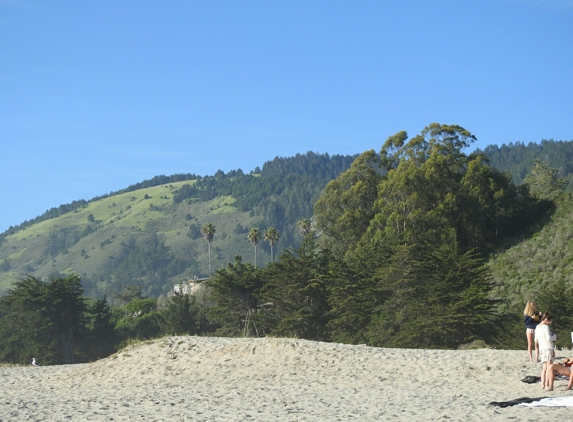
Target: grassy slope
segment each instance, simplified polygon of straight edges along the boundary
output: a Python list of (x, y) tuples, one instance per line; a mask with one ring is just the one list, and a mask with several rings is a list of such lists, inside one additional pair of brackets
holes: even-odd
[[(173, 191), (189, 181), (153, 187), (110, 197), (89, 204), (87, 208), (33, 225), (8, 237), (0, 247), (0, 262), (8, 258), (11, 267), (9, 271), (0, 273), (0, 292), (7, 289), (12, 282), (28, 274), (43, 278), (52, 272), (70, 273), (74, 272), (92, 279), (106, 273), (122, 250), (121, 242), (126, 242), (132, 237), (140, 237), (154, 234), (169, 247), (176, 256), (194, 256), (201, 274), (184, 273), (172, 280), (165, 280), (165, 291), (170, 289), (173, 284), (196, 275), (205, 276), (208, 270), (207, 244), (203, 238), (192, 239), (188, 236), (190, 223), (196, 224), (199, 228), (208, 222), (213, 223), (217, 230), (213, 244), (213, 269), (220, 268), (233, 261), (235, 255), (240, 254), (246, 262), (252, 262), (254, 258), (253, 248), (246, 237), (246, 233), (234, 234), (237, 224), (247, 227), (260, 225), (261, 218), (239, 211), (234, 205), (234, 199), (230, 197), (220, 197), (208, 202), (197, 201), (173, 204)], [(49, 257), (46, 252), (52, 238), (65, 231), (80, 233), (90, 225), (87, 217), (92, 214), (96, 222), (90, 224), (98, 229), (66, 249)], [(111, 280), (103, 278), (98, 284), (98, 291), (91, 294), (111, 294), (118, 289)], [(259, 265), (269, 262), (269, 246), (261, 243), (257, 252)], [(192, 215), (191, 221), (186, 218), (187, 214)]]
[(539, 291), (557, 281), (563, 280), (573, 287), (573, 202), (569, 196), (559, 203), (551, 221), (530, 237), (518, 243), (490, 260), (489, 264), (495, 281), (500, 285), (494, 292), (496, 297), (508, 299), (507, 307), (512, 310), (518, 309), (521, 311), (526, 301), (535, 299)]

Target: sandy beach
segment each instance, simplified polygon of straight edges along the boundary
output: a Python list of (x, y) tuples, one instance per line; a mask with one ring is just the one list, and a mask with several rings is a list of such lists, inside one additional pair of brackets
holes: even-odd
[(567, 381), (556, 381), (556, 391), (547, 393), (540, 389), (540, 383), (529, 385), (520, 381), (525, 375), (538, 375), (540, 364), (528, 364), (526, 351), (509, 351), (485, 349), (456, 351), (434, 350), (388, 349), (289, 339), (240, 339), (197, 337), (169, 337), (127, 348), (108, 358), (89, 364), (30, 367), (0, 367), (0, 421), (325, 421), (488, 420), (511, 421), (568, 420), (573, 416), (573, 408), (531, 408), (520, 406), (503, 408), (487, 405), (493, 401), (506, 401), (522, 397), (555, 397), (573, 394), (564, 390)]

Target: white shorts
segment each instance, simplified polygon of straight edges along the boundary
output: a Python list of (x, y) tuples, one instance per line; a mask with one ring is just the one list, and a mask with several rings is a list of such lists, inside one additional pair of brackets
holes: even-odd
[(546, 363), (544, 362), (553, 363), (554, 358), (554, 354), (552, 349), (544, 349), (540, 351), (540, 354), (541, 362)]

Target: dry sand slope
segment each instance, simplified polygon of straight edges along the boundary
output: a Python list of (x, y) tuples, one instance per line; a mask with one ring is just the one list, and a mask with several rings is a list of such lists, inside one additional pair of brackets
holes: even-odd
[(465, 351), (387, 349), (288, 339), (241, 339), (190, 337), (170, 337), (128, 348), (106, 359), (89, 364), (39, 367), (0, 367), (0, 421), (105, 421), (337, 421), (430, 420), (572, 420), (573, 408), (530, 408), (519, 406), (503, 408), (487, 406), (490, 401), (504, 401), (522, 397), (573, 395), (563, 391), (566, 381), (556, 381), (556, 392), (544, 395), (539, 384), (528, 385), (519, 381), (526, 375), (537, 375), (540, 365), (526, 363), (526, 351), (473, 350)]

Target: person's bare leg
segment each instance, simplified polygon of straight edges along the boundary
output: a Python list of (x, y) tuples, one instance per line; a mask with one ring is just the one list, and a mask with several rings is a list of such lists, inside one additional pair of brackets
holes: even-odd
[(555, 374), (554, 372), (556, 368), (556, 366), (560, 366), (561, 365), (552, 364), (548, 362), (547, 364), (545, 388), (546, 391), (553, 391), (553, 389)]
[(569, 389), (571, 385), (572, 382), (573, 384), (570, 368), (563, 366), (565, 365), (559, 364), (552, 364), (551, 367), (552, 367), (551, 371), (553, 374), (551, 378), (552, 380), (550, 384), (551, 391), (553, 389), (554, 383), (554, 373), (557, 373), (561, 375), (569, 377), (569, 381), (570, 381), (568, 386), (567, 389)]
[(573, 384), (573, 369), (571, 368), (569, 368), (570, 372), (569, 376), (569, 380), (567, 388), (567, 390), (570, 390)]
[(541, 375), (541, 379), (542, 389), (545, 389), (546, 380), (547, 362), (543, 362), (542, 367)]
[[(539, 351), (538, 344), (539, 343), (535, 342), (535, 353), (536, 357), (535, 361), (538, 362), (539, 362), (540, 358), (539, 360)], [(532, 336), (533, 338), (533, 335)]]
[[(533, 362), (533, 358), (532, 353), (534, 338), (534, 334), (530, 333), (531, 332), (526, 332), (526, 336), (528, 344), (528, 354), (530, 362)], [(536, 348), (536, 356), (537, 354), (537, 347)], [(537, 346), (537, 344), (536, 342), (535, 346)]]

